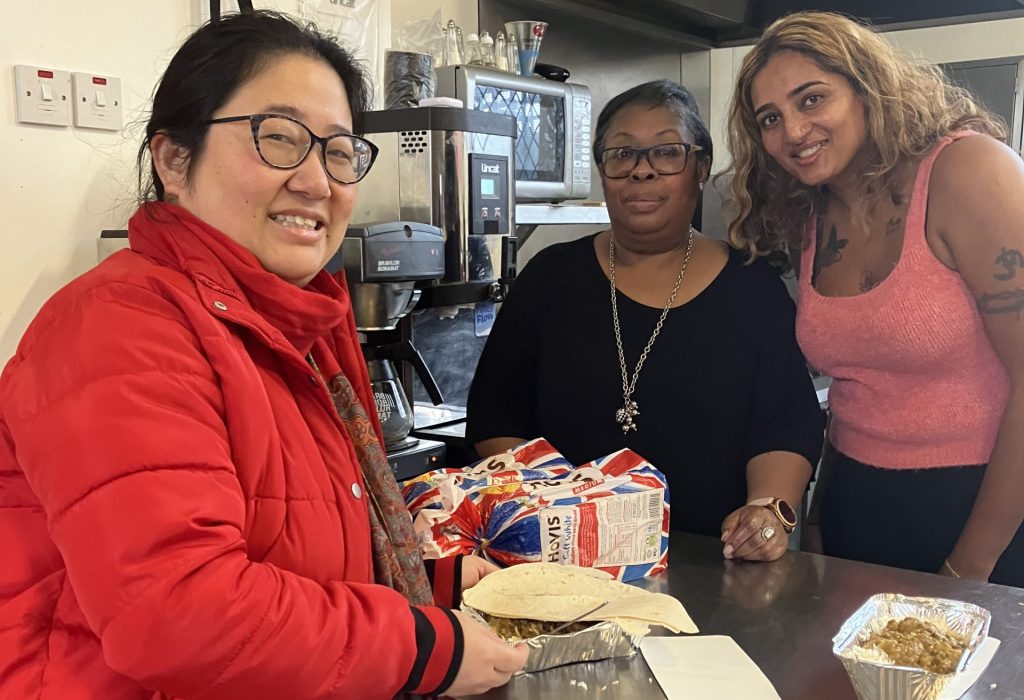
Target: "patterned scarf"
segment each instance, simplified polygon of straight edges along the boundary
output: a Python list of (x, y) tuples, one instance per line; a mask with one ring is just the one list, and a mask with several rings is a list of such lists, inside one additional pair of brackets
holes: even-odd
[(374, 570), (376, 583), (388, 586), (401, 593), (413, 604), (424, 605), (433, 604), (433, 596), (411, 519), (392, 471), (375, 431), (373, 422), (361, 404), (351, 384), (344, 374), (338, 373), (327, 384), (337, 412), (355, 448), (368, 493)]

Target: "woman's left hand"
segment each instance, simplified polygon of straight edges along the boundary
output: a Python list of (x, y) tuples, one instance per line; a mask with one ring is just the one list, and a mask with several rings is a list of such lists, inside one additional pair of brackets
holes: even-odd
[(483, 577), (498, 570), (498, 567), (492, 563), (476, 555), (467, 555), (463, 557), (462, 563), (461, 590), (464, 591), (476, 585)]
[(773, 561), (781, 557), (787, 549), (788, 537), (780, 520), (765, 506), (747, 505), (738, 509), (726, 517), (722, 524), (723, 556), (727, 559), (740, 559), (752, 561)]

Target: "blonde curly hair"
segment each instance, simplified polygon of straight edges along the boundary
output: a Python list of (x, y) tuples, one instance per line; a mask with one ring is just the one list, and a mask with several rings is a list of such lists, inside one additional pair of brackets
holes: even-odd
[(799, 12), (783, 17), (769, 26), (741, 64), (728, 116), (728, 144), (733, 161), (723, 175), (731, 177), (732, 201), (727, 204), (729, 242), (736, 248), (747, 251), (751, 259), (780, 251), (792, 255), (806, 245), (804, 232), (820, 190), (804, 185), (780, 167), (763, 147), (751, 97), (752, 81), (769, 60), (780, 51), (794, 51), (812, 60), (824, 70), (844, 76), (865, 107), (867, 134), (871, 153), (858, 177), (862, 190), (853, 211), (854, 219), (864, 221), (871, 206), (882, 194), (897, 194), (897, 167), (907, 159), (926, 154), (937, 140), (957, 130), (971, 129), (1005, 141), (1006, 127), (1002, 119), (979, 106), (967, 91), (952, 84), (939, 67), (918, 61), (898, 50), (870, 28), (839, 14), (824, 12)]

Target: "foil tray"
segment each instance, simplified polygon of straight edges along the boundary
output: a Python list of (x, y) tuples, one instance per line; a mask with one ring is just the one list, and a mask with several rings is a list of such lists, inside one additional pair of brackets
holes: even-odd
[[(833, 654), (840, 659), (848, 673), (859, 700), (934, 700), (939, 697), (947, 684), (963, 671), (972, 656), (987, 638), (991, 617), (988, 610), (966, 602), (936, 598), (910, 597), (899, 594), (886, 593), (872, 596), (851, 617), (846, 620), (833, 640)], [(967, 645), (954, 673), (946, 674), (931, 673), (918, 668), (899, 666), (879, 660), (880, 652), (858, 646), (870, 635), (881, 630), (889, 620), (913, 617), (932, 623), (941, 630), (950, 632), (966, 640)]]
[[(614, 621), (603, 621), (583, 630), (569, 634), (541, 635), (522, 641), (529, 647), (529, 656), (525, 667), (514, 675), (534, 672), (574, 663), (630, 656), (634, 655), (649, 628), (644, 627), (644, 633), (631, 634)], [(462, 603), (461, 609), (485, 625), (486, 621), (478, 611)]]

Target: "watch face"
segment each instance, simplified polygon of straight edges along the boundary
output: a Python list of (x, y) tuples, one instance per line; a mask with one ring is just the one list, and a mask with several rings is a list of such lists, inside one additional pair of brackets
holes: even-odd
[(788, 502), (779, 499), (776, 503), (780, 514), (785, 522), (790, 523), (796, 523), (797, 517), (795, 512)]

